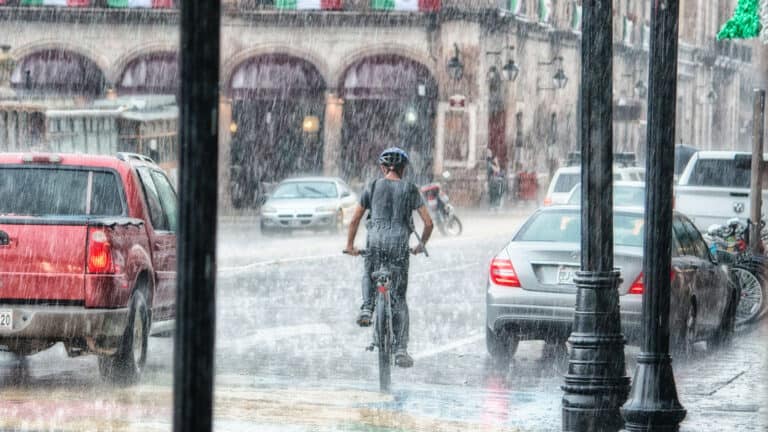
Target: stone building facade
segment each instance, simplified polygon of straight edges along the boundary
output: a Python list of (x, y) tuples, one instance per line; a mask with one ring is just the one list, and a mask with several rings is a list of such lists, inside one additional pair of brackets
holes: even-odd
[[(224, 206), (231, 205), (231, 183), (254, 174), (272, 182), (289, 173), (317, 171), (358, 181), (371, 171), (371, 157), (385, 145), (403, 145), (414, 153), (418, 181), (427, 181), (449, 170), (451, 196), (466, 205), (480, 201), (485, 182), (485, 158), (489, 148), (502, 159), (508, 171), (552, 172), (578, 144), (581, 0), (421, 0), (422, 11), (383, 11), (373, 7), (380, 2), (353, 0), (334, 2), (336, 10), (278, 10), (273, 0), (223, 0), (220, 122), (221, 128), (220, 181)], [(120, 94), (174, 93), (179, 78), (175, 66), (178, 50), (178, 12), (172, 9), (110, 10), (96, 0), (90, 8), (38, 8), (0, 4), (3, 38), (20, 65), (13, 75), (22, 96), (26, 85), (46, 93), (90, 91), (88, 97), (99, 97), (108, 91)], [(751, 130), (751, 90), (755, 75), (752, 65), (756, 43), (714, 41), (718, 29), (731, 15), (737, 0), (681, 0), (677, 141), (706, 149), (748, 149)], [(650, 0), (614, 0), (614, 149), (635, 152), (642, 161), (644, 156)], [(66, 75), (55, 79), (43, 73), (45, 62), (80, 63), (89, 76)], [(517, 68), (515, 80), (507, 80), (502, 72), (512, 61)], [(92, 79), (89, 85), (71, 86), (61, 80)], [(453, 61), (462, 64), (461, 77), (447, 65)]]

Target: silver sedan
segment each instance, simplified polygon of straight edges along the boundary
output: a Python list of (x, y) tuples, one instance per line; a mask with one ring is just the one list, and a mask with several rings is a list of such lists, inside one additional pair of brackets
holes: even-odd
[(260, 224), (261, 232), (266, 235), (281, 231), (297, 230), (301, 229), (324, 230), (335, 232), (340, 232), (349, 222), (358, 199), (356, 195), (344, 181), (335, 177), (303, 177), (284, 180), (274, 190), (261, 209), (261, 220)]
[[(569, 336), (573, 319), (576, 295), (573, 277), (580, 267), (580, 210), (577, 205), (540, 208), (522, 226), (507, 246), (491, 260), (486, 297), (486, 340), (489, 353), (497, 360), (507, 360), (513, 356), (520, 340), (538, 339), (559, 346)], [(732, 333), (736, 308), (740, 294), (736, 285), (731, 282), (726, 266), (719, 264), (711, 254), (700, 233), (685, 216), (675, 213), (673, 219), (672, 270), (672, 292), (670, 318), (672, 345), (684, 352), (690, 352), (694, 343), (703, 340), (718, 344), (728, 341)], [(639, 208), (616, 208), (614, 216), (614, 261), (622, 276), (619, 292), (622, 330), (629, 343), (638, 344), (642, 338), (642, 294), (644, 290), (642, 263), (644, 224), (643, 210)]]

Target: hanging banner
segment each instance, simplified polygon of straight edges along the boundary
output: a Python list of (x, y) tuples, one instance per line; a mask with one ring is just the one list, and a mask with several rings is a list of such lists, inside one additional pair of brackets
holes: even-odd
[(90, 5), (90, 0), (21, 0), (21, 5), (26, 6), (49, 6), (72, 7), (82, 7)]
[(509, 0), (508, 3), (508, 10), (514, 14), (519, 14), (521, 11), (524, 0)]
[(540, 23), (549, 23), (550, 21), (552, 9), (551, 0), (538, 0), (538, 14)]
[(296, 10), (338, 10), (342, 9), (342, 4), (341, 0), (275, 0), (275, 6), (277, 9)]
[(408, 11), (429, 12), (434, 12), (439, 10), (441, 5), (440, 0), (372, 0), (372, 8), (376, 10)]
[(577, 32), (581, 32), (582, 22), (582, 5), (580, 4), (580, 0), (572, 0), (572, 6), (571, 27), (572, 31)]
[(112, 8), (173, 8), (173, 0), (107, 0), (107, 5)]
[(768, 44), (768, 0), (761, 0), (760, 7), (760, 15), (761, 31), (760, 38), (763, 44)]

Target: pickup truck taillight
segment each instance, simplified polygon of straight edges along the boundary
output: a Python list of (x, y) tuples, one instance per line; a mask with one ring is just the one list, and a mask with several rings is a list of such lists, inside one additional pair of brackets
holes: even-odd
[(108, 236), (103, 229), (93, 229), (89, 231), (87, 262), (88, 273), (99, 273), (104, 274), (115, 273), (115, 269), (112, 258), (111, 246), (108, 240)]

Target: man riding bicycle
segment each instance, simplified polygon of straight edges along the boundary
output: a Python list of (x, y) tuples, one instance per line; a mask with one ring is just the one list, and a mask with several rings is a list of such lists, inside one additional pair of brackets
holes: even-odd
[[(413, 360), (407, 351), (409, 328), (409, 320), (406, 296), (408, 279), (409, 253), (416, 254), (424, 252), (424, 247), (430, 237), (433, 227), (431, 218), (416, 185), (402, 179), (404, 171), (409, 161), (407, 153), (400, 148), (394, 147), (383, 151), (378, 159), (383, 178), (376, 179), (369, 183), (362, 194), (350, 224), (345, 252), (352, 255), (358, 255), (359, 251), (353, 246), (360, 222), (368, 209), (369, 213), (367, 224), (367, 249), (372, 252), (365, 259), (362, 287), (363, 303), (356, 323), (364, 328), (371, 325), (375, 297), (371, 274), (384, 264), (391, 270), (392, 289), (393, 329), (395, 336), (395, 363), (401, 367), (412, 367)], [(408, 240), (413, 230), (412, 212), (417, 211), (424, 223), (420, 244), (409, 250)]]

